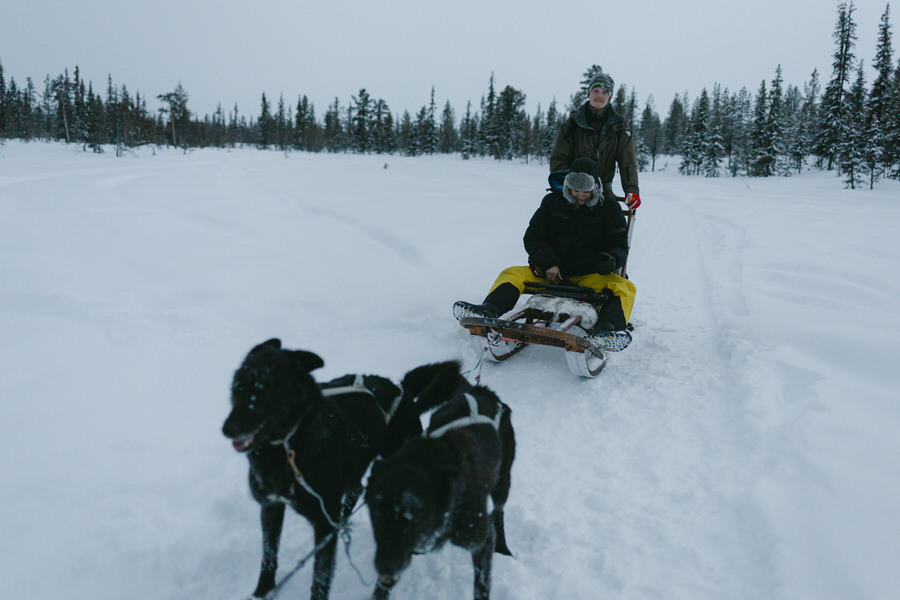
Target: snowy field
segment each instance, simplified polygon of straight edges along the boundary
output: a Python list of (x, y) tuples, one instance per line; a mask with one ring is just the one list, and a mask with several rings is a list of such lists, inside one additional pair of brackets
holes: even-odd
[[(501, 268), (526, 262), (520, 237), (546, 186), (546, 165), (435, 157), (414, 158), (215, 150), (188, 152), (147, 148), (122, 158), (55, 144), (9, 142), (0, 147), (0, 432), (6, 447), (0, 458), (0, 597), (34, 599), (244, 599), (255, 586), (260, 552), (259, 514), (246, 486), (247, 462), (222, 435), (232, 373), (252, 346), (276, 335), (290, 348), (312, 349), (325, 359), (320, 381), (355, 371), (398, 378), (421, 363), (458, 358), (470, 369), (477, 358), (449, 310), (454, 300), (480, 301)], [(678, 176), (675, 159), (663, 171), (641, 176), (642, 198), (628, 271), (637, 286), (635, 342), (592, 381), (570, 375), (561, 349), (532, 347), (503, 365), (486, 364), (481, 379), (511, 405), (519, 445), (507, 515), (507, 536), (516, 558), (495, 556), (494, 600), (664, 599), (669, 600), (894, 600), (900, 595), (900, 184), (887, 180), (874, 191), (846, 191), (835, 175), (814, 172), (789, 178), (713, 180)], [(451, 547), (415, 559), (392, 595), (393, 599), (471, 599), (472, 571), (468, 553)], [(364, 508), (354, 520), (351, 562), (340, 548), (331, 598), (363, 600), (374, 583), (372, 531)], [(289, 512), (280, 555), (282, 574), (312, 548), (307, 522)], [(308, 599), (311, 567), (292, 578), (280, 598)]]

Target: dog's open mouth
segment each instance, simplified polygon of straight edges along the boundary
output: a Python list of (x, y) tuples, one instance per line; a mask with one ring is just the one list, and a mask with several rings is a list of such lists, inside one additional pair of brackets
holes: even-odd
[(245, 452), (255, 443), (256, 436), (264, 427), (265, 423), (263, 423), (254, 431), (250, 433), (242, 435), (232, 439), (232, 444), (234, 449), (239, 452)]
[(239, 437), (232, 440), (233, 447), (236, 451), (241, 452), (245, 451), (251, 447), (255, 439), (255, 433), (251, 433)]

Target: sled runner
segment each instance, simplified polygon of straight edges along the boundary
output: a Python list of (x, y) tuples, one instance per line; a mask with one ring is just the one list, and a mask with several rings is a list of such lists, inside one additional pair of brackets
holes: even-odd
[(600, 339), (591, 339), (587, 333), (597, 322), (596, 308), (608, 299), (606, 294), (586, 287), (537, 283), (527, 283), (524, 293), (532, 295), (524, 305), (506, 318), (496, 318), (471, 316), (459, 318), (460, 325), (468, 329), (479, 352), (485, 351), (487, 356), (495, 361), (504, 361), (531, 344), (565, 348), (568, 367), (574, 374), (585, 377), (593, 377), (600, 373), (607, 361)]

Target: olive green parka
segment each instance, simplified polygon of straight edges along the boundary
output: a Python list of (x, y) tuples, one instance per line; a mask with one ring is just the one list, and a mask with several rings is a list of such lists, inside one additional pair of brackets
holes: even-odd
[[(598, 163), (600, 177), (605, 195), (612, 193), (612, 184), (618, 164), (622, 188), (625, 194), (632, 193), (639, 195), (638, 174), (635, 155), (634, 141), (626, 120), (622, 117), (609, 105), (601, 112), (602, 120), (589, 116), (590, 106), (587, 102), (579, 108), (571, 112), (569, 117), (561, 126), (554, 144), (550, 159), (550, 171), (568, 170), (575, 159), (582, 157), (590, 158)], [(597, 129), (593, 128), (590, 123), (596, 123)]]

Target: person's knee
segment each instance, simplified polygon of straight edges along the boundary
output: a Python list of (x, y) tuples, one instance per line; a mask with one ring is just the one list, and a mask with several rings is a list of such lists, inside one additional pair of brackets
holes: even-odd
[(510, 267), (503, 270), (498, 276), (493, 287), (495, 288), (504, 283), (509, 283), (515, 286), (521, 291), (524, 287), (525, 282), (534, 278), (527, 267)]

